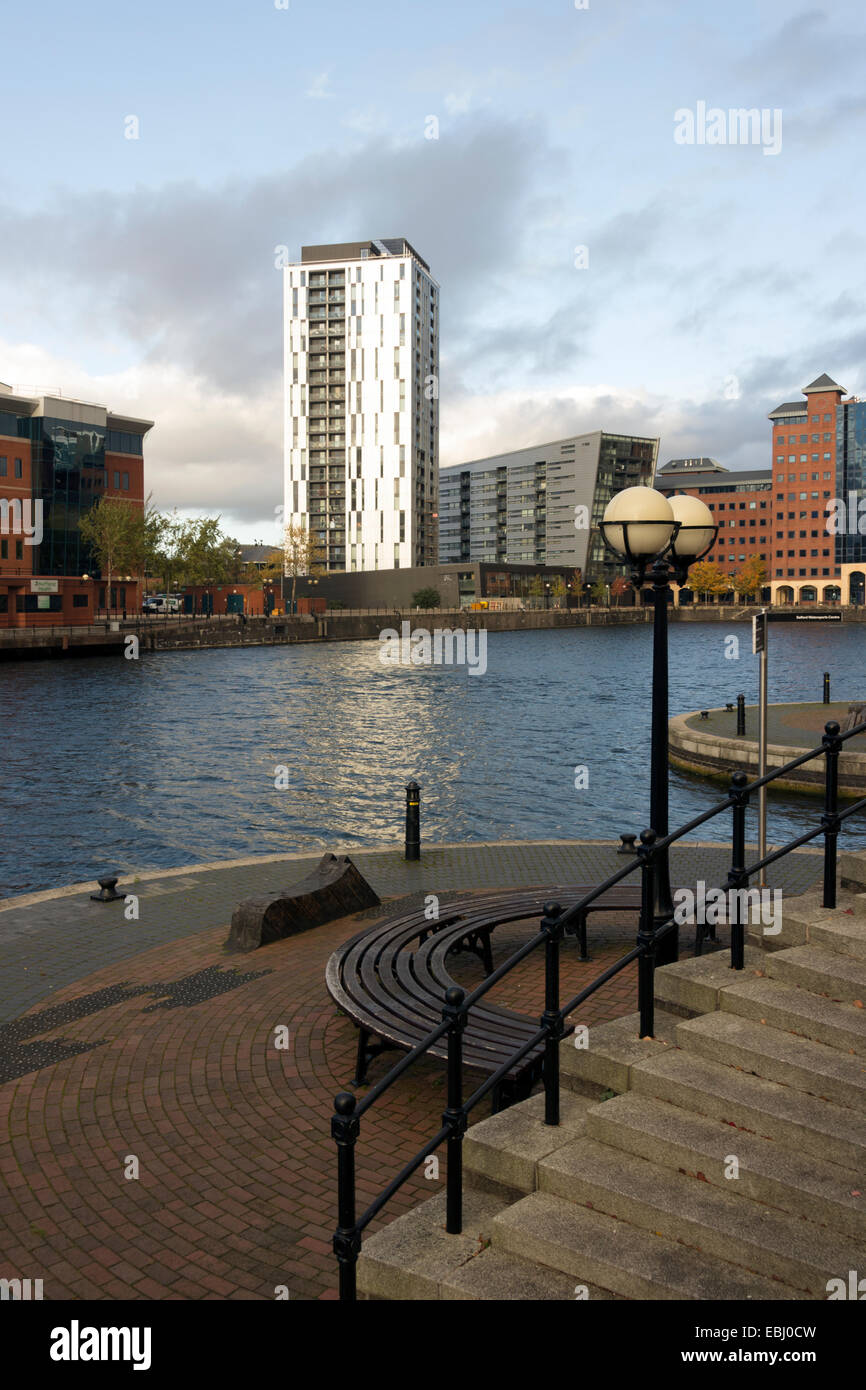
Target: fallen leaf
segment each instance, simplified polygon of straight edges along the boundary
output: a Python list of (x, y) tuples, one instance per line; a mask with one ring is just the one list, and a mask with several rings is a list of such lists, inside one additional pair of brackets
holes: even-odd
[(858, 1197), (862, 1195), (860, 1190), (855, 1189), (851, 1191), (851, 1196)]
[(864, 1008), (863, 1001), (857, 999), (853, 1001), (855, 1007)]

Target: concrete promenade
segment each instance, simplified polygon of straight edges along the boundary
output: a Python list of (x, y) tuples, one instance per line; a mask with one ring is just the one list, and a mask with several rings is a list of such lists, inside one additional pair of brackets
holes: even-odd
[[(123, 903), (91, 903), (91, 884), (3, 901), (0, 912), (0, 1278), (43, 1278), (45, 1298), (273, 1298), (279, 1285), (294, 1299), (332, 1298), (336, 1288), (330, 1238), (335, 1222), (334, 1153), (329, 1131), (332, 1097), (352, 1077), (356, 1033), (325, 992), (324, 968), (331, 951), (386, 908), (377, 908), (238, 958), (223, 951), (231, 912), (240, 899), (299, 880), (319, 858), (318, 854), (205, 865), (123, 879), (120, 886), (139, 898), (139, 920), (125, 920)], [(598, 881), (625, 862), (608, 841), (424, 846), (420, 863), (408, 864), (396, 848), (349, 852), (383, 899), (408, 901), (491, 887)], [(370, 1200), (438, 1125), (444, 1099), (442, 1066), (425, 1062), (405, 1075), (364, 1123), (358, 1150), (359, 1202)], [(563, 989), (574, 993), (633, 944), (635, 925), (627, 916), (598, 917), (590, 923), (590, 963), (580, 964), (572, 940), (563, 949)], [(723, 883), (729, 850), (690, 844), (673, 851), (673, 882)], [(493, 994), (499, 1002), (537, 1016), (542, 1008), (542, 959), (525, 961)], [(592, 998), (580, 1018), (590, 1024), (634, 1011), (635, 981), (633, 967)], [(818, 881), (822, 861), (807, 851), (778, 865), (772, 883), (795, 895)], [(440, 1184), (417, 1176), (395, 1199), (374, 1227), (404, 1212)], [(527, 925), (501, 928), (493, 938), (496, 962), (525, 939)], [(482, 978), (479, 962), (460, 955), (454, 971), (467, 986)], [(289, 1028), (290, 1048), (277, 1049), (275, 1029)], [(373, 1063), (372, 1081), (383, 1075), (394, 1054)]]

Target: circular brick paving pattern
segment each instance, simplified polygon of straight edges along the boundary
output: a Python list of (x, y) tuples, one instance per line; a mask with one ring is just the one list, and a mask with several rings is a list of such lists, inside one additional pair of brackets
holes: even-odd
[[(211, 929), (120, 962), (51, 994), (50, 1009), (26, 1013), (5, 1049), (6, 1066), (38, 1066), (0, 1085), (2, 1135), (0, 1217), (4, 1231), (0, 1277), (43, 1278), (45, 1298), (274, 1299), (277, 1286), (286, 1285), (291, 1299), (334, 1298), (337, 1274), (330, 1242), (335, 1220), (335, 1157), (329, 1130), (333, 1096), (353, 1074), (357, 1032), (325, 993), (324, 967), (331, 952), (358, 929), (364, 918), (343, 920), (243, 957), (224, 954), (225, 928)], [(364, 1121), (357, 1162), (359, 1211), (439, 1126), (444, 1100), (444, 1067), (423, 1061), (400, 1080)], [(563, 947), (563, 1000), (593, 978), (634, 943), (634, 924), (620, 916), (590, 927), (592, 960), (582, 965), (574, 941)], [(496, 989), (497, 1000), (537, 1017), (542, 1007), (543, 958), (539, 952)], [(590, 1000), (580, 1018), (589, 1023), (634, 1011), (635, 986), (633, 966)], [(371, 1229), (401, 1214), (440, 1186), (419, 1176), (406, 1184)], [(493, 936), (497, 962), (524, 940), (531, 923), (502, 928)], [(454, 976), (470, 986), (483, 976), (472, 956), (454, 957)], [(36, 1058), (25, 1049), (59, 1043), (59, 1061)], [(372, 1081), (382, 1076), (397, 1054), (388, 1054), (373, 1064)], [(289, 1049), (276, 1047), (278, 1028), (289, 1028)], [(218, 994), (236, 971), (249, 978)]]

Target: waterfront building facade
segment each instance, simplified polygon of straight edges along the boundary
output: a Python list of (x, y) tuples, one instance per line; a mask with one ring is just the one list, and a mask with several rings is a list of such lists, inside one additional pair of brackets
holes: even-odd
[(616, 435), (600, 430), (441, 469), (439, 484), (439, 559), (441, 564), (473, 563), (563, 566), (581, 570), (584, 579), (609, 581), (626, 571), (605, 548), (598, 527), (611, 496), (630, 486), (651, 485), (657, 461), (659, 439)]
[[(443, 610), (455, 610), (482, 603), (492, 611), (499, 609), (565, 608), (580, 603), (580, 594), (574, 580), (574, 571), (568, 566), (467, 562), (413, 568), (321, 575), (313, 578), (301, 577), (296, 582), (297, 601), (320, 602), (348, 609), (410, 609), (415, 594), (424, 588), (436, 590)], [(283, 578), (283, 595), (289, 607), (292, 579)]]
[(108, 595), (79, 531), (80, 518), (100, 496), (116, 497), (144, 507), (143, 438), (154, 422), (111, 412), (103, 406), (54, 395), (28, 395), (0, 383), (0, 627), (88, 623), (100, 607), (139, 608), (138, 580), (118, 577)]
[(325, 572), (361, 571), (431, 565), (437, 560), (438, 468), (439, 290), (427, 264), (404, 238), (302, 247), (301, 261), (284, 268), (284, 514), (287, 521), (310, 530), (320, 547), (320, 566)]
[(772, 603), (850, 602), (850, 583), (843, 588), (837, 542), (828, 525), (828, 502), (841, 495), (837, 475), (837, 441), (840, 429), (844, 429), (842, 399), (846, 391), (825, 373), (801, 390), (806, 400), (784, 402), (769, 414), (772, 427), (774, 538), (771, 573)]

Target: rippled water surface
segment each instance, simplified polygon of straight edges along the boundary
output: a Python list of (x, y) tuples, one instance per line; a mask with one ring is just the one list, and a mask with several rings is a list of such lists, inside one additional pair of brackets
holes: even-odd
[[(163, 867), (254, 854), (401, 841), (407, 780), (422, 783), (422, 836), (437, 841), (513, 838), (612, 838), (647, 823), (652, 629), (643, 626), (488, 634), (487, 674), (472, 677), (465, 668), (383, 666), (377, 642), (147, 654), (138, 661), (111, 658), (0, 665), (0, 701), (7, 733), (3, 793), (6, 832), (0, 845), (0, 893), (23, 892), (93, 877), (108, 868)], [(752, 656), (748, 624), (674, 624), (670, 630), (671, 714), (733, 700), (739, 691), (756, 700), (758, 660)], [(773, 626), (770, 700), (820, 700), (822, 670), (831, 670), (833, 698), (866, 698), (866, 634), (861, 626), (809, 628)], [(701, 812), (718, 793), (701, 781), (672, 772), (671, 826)], [(770, 839), (779, 840), (816, 815), (815, 800), (771, 800)], [(724, 639), (729, 631), (740, 635), (740, 661), (726, 660)], [(589, 768), (589, 788), (574, 790), (576, 765)], [(288, 790), (274, 788), (275, 769), (287, 768)]]

